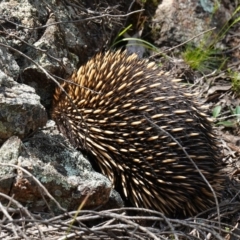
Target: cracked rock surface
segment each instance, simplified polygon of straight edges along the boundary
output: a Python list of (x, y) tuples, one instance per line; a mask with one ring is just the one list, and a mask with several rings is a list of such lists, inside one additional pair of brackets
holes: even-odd
[[(44, 1), (12, 0), (10, 1), (0, 1), (0, 21), (2, 34), (0, 36), (0, 146), (2, 145), (0, 152), (0, 164), (14, 164), (26, 170), (35, 177), (64, 208), (76, 210), (83, 201), (85, 208), (94, 208), (105, 204), (105, 208), (122, 206), (122, 201), (118, 194), (114, 191), (108, 179), (93, 171), (90, 165), (77, 150), (72, 149), (70, 145), (65, 144), (66, 139), (61, 136), (58, 131), (53, 134), (40, 129), (45, 126), (51, 106), (53, 92), (56, 85), (48, 76), (54, 76), (58, 82), (60, 77), (66, 79), (77, 68), (110, 42), (108, 37), (116, 35), (124, 19), (115, 18), (114, 14), (121, 14), (124, 7), (126, 11), (131, 3), (126, 4), (122, 1), (101, 1), (97, 4), (93, 1), (70, 2), (49, 0)], [(44, 202), (46, 194), (31, 177), (19, 169), (5, 165), (0, 168), (1, 173), (0, 192), (7, 194), (35, 211), (44, 211), (47, 207), (47, 201), (50, 207), (55, 204), (49, 199)], [(94, 21), (84, 20), (90, 16), (96, 16), (96, 14), (101, 17)], [(102, 17), (102, 12), (113, 15), (113, 17)], [(90, 9), (86, 13), (85, 9)]]
[(47, 120), (47, 114), (44, 107), (40, 104), (40, 98), (35, 92), (33, 88), (24, 84), (20, 84), (15, 81), (0, 70), (0, 128), (0, 143), (12, 136), (15, 135), (21, 138), (24, 138), (30, 134), (46, 124)]
[[(43, 130), (36, 134), (23, 143), (18, 137), (11, 137), (3, 144), (0, 150), (1, 162), (0, 179), (2, 179), (0, 186), (0, 192), (7, 194), (13, 195), (15, 200), (17, 200), (36, 212), (46, 211), (48, 206), (56, 213), (61, 211), (57, 206), (53, 200), (48, 198), (47, 193), (35, 180), (36, 178), (46, 189), (60, 204), (64, 209), (71, 210), (78, 208), (82, 204), (84, 208), (90, 209), (107, 204), (111, 204), (111, 195), (119, 201), (115, 207), (124, 205), (116, 192), (112, 192), (112, 187), (110, 182), (107, 178), (93, 170), (90, 163), (86, 160), (80, 152), (75, 150), (68, 143), (63, 144), (65, 140), (60, 137), (56, 129), (49, 133), (49, 131), (52, 127), (47, 126), (47, 130)], [(24, 168), (27, 172), (23, 171)]]

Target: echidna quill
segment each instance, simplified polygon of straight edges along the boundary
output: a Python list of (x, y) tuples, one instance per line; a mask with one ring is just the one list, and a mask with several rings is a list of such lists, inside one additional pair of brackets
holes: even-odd
[(129, 55), (125, 52), (118, 51), (114, 52), (109, 51), (105, 53), (99, 53), (78, 70), (70, 79), (62, 84), (66, 93), (57, 87), (54, 96), (52, 111), (52, 117), (56, 122), (60, 130), (70, 141), (76, 147), (89, 151), (94, 155), (101, 170), (114, 184), (120, 183), (125, 197), (131, 201), (134, 206), (157, 210), (168, 215), (179, 213), (189, 217), (214, 205), (215, 201), (211, 190), (189, 158), (193, 160), (212, 187), (217, 195), (220, 196), (224, 179), (222, 174), (219, 153), (211, 124), (204, 112), (194, 101), (193, 97), (177, 85), (169, 74), (159, 69), (154, 63), (139, 59), (136, 54)]

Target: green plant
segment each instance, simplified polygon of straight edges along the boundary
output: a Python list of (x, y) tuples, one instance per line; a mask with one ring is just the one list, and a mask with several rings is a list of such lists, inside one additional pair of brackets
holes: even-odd
[(218, 106), (217, 106), (213, 109), (212, 114), (213, 118), (217, 118), (221, 112), (222, 108), (220, 105)]
[[(227, 60), (227, 58), (224, 58), (222, 54), (221, 53), (222, 51), (216, 47), (217, 43), (223, 38), (232, 26), (233, 26), (240, 21), (240, 17), (237, 17), (230, 25), (227, 21), (222, 28), (213, 40), (211, 40), (211, 35), (209, 35), (209, 32), (205, 34), (202, 40), (198, 46), (196, 47), (190, 46), (192, 45), (187, 45), (185, 50), (182, 55), (183, 59), (187, 62), (186, 63), (190, 65), (192, 69), (197, 70), (204, 72), (208, 70), (219, 69), (221, 69)], [(232, 16), (232, 20), (240, 10), (240, 5), (235, 11)], [(217, 10), (219, 5), (216, 5), (213, 11), (213, 15)]]
[(83, 209), (83, 208), (87, 201), (90, 195), (91, 194), (87, 195), (86, 196), (83, 200), (81, 204), (79, 206), (76, 212), (73, 217), (71, 222), (70, 222), (66, 231), (66, 238), (65, 236), (64, 240), (70, 239), (67, 237), (71, 230), (77, 218), (79, 213), (80, 213), (81, 209)]
[(231, 80), (232, 86), (232, 90), (238, 94), (236, 95), (239, 95), (240, 97), (240, 73), (238, 72), (233, 72), (229, 71), (229, 75)]
[[(226, 22), (220, 31), (218, 35), (218, 39), (215, 39), (218, 41), (224, 37), (231, 27), (238, 23), (240, 21), (240, 17), (237, 17), (229, 26), (228, 22)], [(231, 18), (234, 19), (234, 18), (240, 11), (240, 5), (234, 12)]]
[[(214, 117), (217, 121), (216, 125), (221, 125), (225, 127), (234, 127), (240, 123), (240, 108), (239, 104), (236, 108), (230, 110), (231, 115), (229, 116), (219, 118), (221, 114), (222, 108), (221, 106), (217, 106), (213, 109), (212, 113), (213, 119)], [(224, 120), (227, 119), (229, 120)]]
[(208, 46), (204, 46), (204, 44), (199, 45), (201, 46), (195, 47), (189, 45), (188, 44), (185, 50), (182, 54), (182, 56), (185, 61), (192, 69), (197, 70), (201, 72), (205, 72), (209, 70), (216, 69), (221, 69), (226, 60), (221, 57), (221, 55), (219, 55), (220, 52), (221, 51)]
[[(112, 48), (119, 44), (119, 43), (126, 42), (129, 44), (127, 45), (133, 45), (137, 46), (138, 45), (156, 52), (158, 51), (157, 47), (156, 47), (152, 44), (151, 43), (140, 38), (128, 37), (126, 37), (122, 38), (122, 37), (132, 26), (132, 24), (130, 24), (130, 25), (123, 29), (117, 36), (114, 40), (112, 46), (111, 44), (111, 48)], [(133, 43), (130, 43), (131, 42)]]

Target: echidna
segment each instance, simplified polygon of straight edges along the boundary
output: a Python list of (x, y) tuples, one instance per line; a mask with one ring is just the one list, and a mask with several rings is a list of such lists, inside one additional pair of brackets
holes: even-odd
[(139, 59), (136, 54), (129, 55), (125, 52), (118, 51), (114, 52), (109, 51), (105, 53), (99, 53), (78, 70), (70, 79), (62, 84), (63, 91), (58, 87), (55, 91), (52, 110), (52, 117), (56, 122), (60, 130), (70, 141), (75, 146), (91, 152), (95, 157), (102, 171), (115, 185), (120, 183), (125, 197), (131, 201), (134, 206), (148, 208), (160, 211), (168, 215), (179, 213), (186, 216), (193, 215), (212, 206), (216, 202), (211, 190), (189, 158), (193, 160), (219, 197), (224, 179), (221, 173), (219, 153), (211, 124), (205, 114), (191, 96), (178, 86), (175, 81), (167, 72), (161, 71), (154, 63)]

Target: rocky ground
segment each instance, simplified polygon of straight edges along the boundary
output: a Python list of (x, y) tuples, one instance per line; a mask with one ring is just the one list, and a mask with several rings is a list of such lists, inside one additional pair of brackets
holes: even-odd
[[(0, 212), (1, 220), (0, 239), (68, 239), (110, 239), (235, 239), (239, 239), (240, 235), (238, 228), (240, 209), (239, 199), (240, 131), (240, 75), (239, 71), (240, 51), (240, 32), (239, 13), (234, 14), (240, 5), (239, 1), (188, 1), (184, 0), (142, 1), (81, 1), (49, 0), (43, 1), (31, 0), (0, 1), (0, 166)], [(66, 139), (60, 135), (53, 121), (49, 117), (53, 92), (57, 81), (68, 76), (97, 52), (109, 49), (113, 47), (125, 47), (131, 52), (136, 52), (142, 57), (147, 57), (157, 62), (165, 70), (177, 77), (181, 77), (191, 91), (197, 93), (197, 99), (209, 109), (208, 113), (214, 120), (224, 163), (226, 163), (226, 175), (229, 179), (226, 189), (220, 202), (220, 216), (214, 210), (203, 219), (198, 218), (185, 220), (167, 219), (159, 213), (151, 211), (148, 217), (141, 218), (141, 213), (148, 210), (131, 210), (139, 212), (136, 217), (124, 215), (123, 202), (117, 192), (111, 189), (111, 182), (100, 174), (95, 172), (84, 156), (70, 145)], [(122, 41), (127, 37), (135, 37), (145, 40), (144, 44), (135, 40)], [(199, 56), (206, 56), (197, 66), (191, 63), (199, 62)], [(100, 211), (87, 210), (75, 211), (76, 209), (96, 209)], [(193, 48), (195, 55), (188, 55)], [(120, 35), (124, 28), (126, 34)]]

